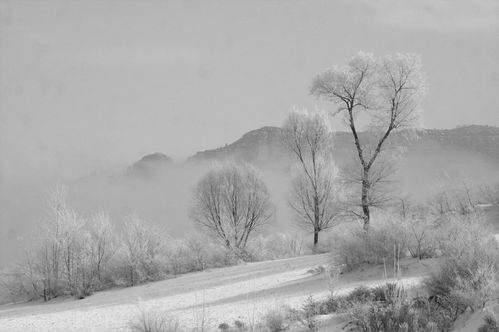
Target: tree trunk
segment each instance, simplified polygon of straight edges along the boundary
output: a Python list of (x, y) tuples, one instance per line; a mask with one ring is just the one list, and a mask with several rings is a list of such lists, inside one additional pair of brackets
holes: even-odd
[(314, 198), (314, 223), (315, 221), (314, 230), (314, 251), (316, 251), (317, 250), (319, 233), (320, 229), (320, 218), (319, 199), (317, 193), (315, 193)]
[(314, 230), (314, 242), (313, 247), (314, 245), (314, 251), (317, 251), (318, 242), (319, 238), (319, 230)]
[(99, 262), (97, 266), (97, 275), (99, 283), (101, 282), (101, 270), (100, 272), (101, 268), (100, 267), (101, 263)]
[(369, 171), (368, 169), (364, 169), (363, 177), (362, 182), (362, 191), (361, 202), (363, 214), (362, 218), (364, 223), (363, 227), (366, 232), (369, 229), (370, 219), (369, 201), (368, 199), (369, 183), (369, 179), (368, 177)]

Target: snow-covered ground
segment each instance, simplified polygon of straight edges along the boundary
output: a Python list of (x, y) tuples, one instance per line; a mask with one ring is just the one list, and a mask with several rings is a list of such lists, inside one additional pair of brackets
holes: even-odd
[[(237, 319), (247, 323), (256, 322), (267, 310), (286, 305), (299, 308), (310, 294), (315, 297), (325, 297), (329, 292), (327, 279), (324, 274), (317, 272), (319, 266), (326, 266), (330, 258), (326, 254), (273, 261), (255, 263), (188, 274), (177, 278), (124, 289), (101, 292), (82, 300), (68, 299), (35, 304), (0, 306), (0, 331), (68, 331), (130, 331), (129, 324), (137, 318), (142, 310), (178, 318), (184, 327), (190, 329), (198, 326), (204, 321), (212, 331), (222, 322), (232, 323)], [(386, 282), (384, 267), (376, 266), (343, 275), (335, 284), (335, 291), (340, 293), (348, 291), (360, 285), (374, 285)], [(435, 262), (431, 260), (423, 261), (405, 261), (403, 265), (403, 277), (400, 282), (407, 284), (416, 284), (435, 267)]]

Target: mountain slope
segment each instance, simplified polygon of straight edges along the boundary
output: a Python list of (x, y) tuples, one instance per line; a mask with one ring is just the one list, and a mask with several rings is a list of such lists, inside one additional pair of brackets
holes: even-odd
[(189, 162), (197, 161), (218, 160), (231, 159), (240, 161), (253, 162), (271, 155), (275, 158), (282, 157), (285, 155), (284, 147), (282, 144), (282, 128), (267, 126), (246, 133), (239, 139), (231, 144), (219, 148), (198, 152), (194, 155), (188, 158)]
[[(391, 142), (404, 147), (410, 152), (419, 149), (425, 150), (439, 148), (449, 151), (468, 152), (499, 162), (499, 127), (472, 125), (450, 129), (426, 129), (418, 130), (414, 133), (404, 132), (397, 133), (392, 136)], [(231, 159), (241, 161), (253, 162), (270, 157), (275, 160), (287, 155), (286, 149), (282, 143), (282, 129), (278, 127), (263, 127), (244, 134), (241, 138), (231, 144), (219, 148), (198, 152), (187, 160), (192, 161), (201, 161)], [(350, 132), (335, 132), (333, 139), (334, 151), (341, 156), (347, 153), (355, 152), (352, 138)], [(366, 138), (368, 133), (361, 133), (361, 139)]]

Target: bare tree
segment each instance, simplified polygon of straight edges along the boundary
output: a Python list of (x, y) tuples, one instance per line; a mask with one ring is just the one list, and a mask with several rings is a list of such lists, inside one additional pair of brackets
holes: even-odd
[(294, 110), (289, 115), (284, 125), (284, 135), (286, 144), (298, 162), (300, 171), (292, 183), (292, 193), (289, 202), (297, 217), (299, 224), (314, 233), (314, 248), (317, 248), (320, 232), (334, 226), (338, 215), (337, 190), (335, 182), (336, 170), (331, 158), (331, 132), (326, 118), (319, 112), (311, 113), (307, 111), (300, 111)]
[(270, 196), (266, 186), (258, 172), (248, 165), (239, 165), (232, 163), (227, 163), (212, 170), (199, 182), (194, 191), (194, 201), (191, 216), (196, 223), (207, 230), (226, 247), (232, 249), (244, 249), (251, 234), (257, 231), (269, 222), (274, 214), (274, 208), (270, 201)]
[(36, 255), (27, 255), (26, 264), (26, 275), (33, 287), (33, 291), (41, 296), (46, 300), (67, 293), (79, 297), (91, 290), (93, 282), (91, 276), (89, 254), (87, 247), (88, 234), (86, 230), (86, 221), (78, 216), (75, 211), (68, 207), (66, 202), (67, 190), (66, 186), (57, 186), (55, 190), (49, 194), (47, 219), (42, 223), (39, 234), (41, 245)]
[[(71, 285), (71, 276), (72, 268), (71, 259), (73, 256), (69, 238), (73, 235), (71, 230), (77, 219), (75, 212), (66, 205), (67, 187), (59, 184), (53, 191), (49, 193), (47, 204), (47, 217), (41, 225), (39, 232), (41, 247), (36, 255), (27, 255), (27, 264), (29, 275), (34, 291), (43, 296), (45, 301), (63, 294), (67, 287)], [(42, 287), (37, 286), (38, 282)]]
[(49, 201), (49, 217), (45, 225), (45, 257), (40, 260), (53, 269), (52, 273), (59, 276), (64, 290), (69, 292), (72, 296), (81, 298), (91, 294), (95, 289), (95, 278), (92, 268), (92, 260), (90, 248), (90, 235), (87, 228), (87, 220), (83, 219), (72, 209), (66, 204), (67, 192), (67, 187), (62, 186), (58, 186), (55, 191), (51, 194)]
[[(317, 76), (313, 81), (310, 94), (332, 101), (340, 106), (335, 114), (341, 113), (345, 115), (345, 120), (351, 130), (362, 172), (361, 198), (362, 216), (365, 230), (369, 229), (370, 217), (369, 192), (371, 188), (370, 173), (374, 163), (382, 151), (389, 136), (397, 130), (411, 126), (416, 118), (416, 110), (423, 88), (423, 81), (421, 73), (421, 62), (419, 56), (411, 54), (397, 54), (375, 59), (373, 55), (359, 52), (345, 67), (336, 67)], [(366, 116), (370, 124), (379, 134), (372, 149), (368, 148), (360, 139), (357, 121), (360, 115)]]
[(117, 245), (114, 236), (114, 229), (110, 221), (109, 213), (97, 213), (92, 216), (88, 225), (89, 229), (90, 240), (89, 242), (92, 264), (92, 269), (96, 276), (97, 280), (101, 283), (104, 268), (115, 253)]
[(159, 265), (157, 261), (158, 257), (164, 248), (166, 236), (162, 230), (157, 227), (150, 226), (146, 226), (144, 221), (133, 215), (126, 218), (124, 225), (122, 236), (122, 254), (124, 255), (127, 272), (126, 272), (128, 285), (132, 286), (143, 281), (155, 279), (158, 273)]
[(84, 225), (85, 220), (81, 220), (73, 210), (67, 208), (61, 216), (63, 221), (63, 230), (60, 245), (61, 250), (62, 248), (63, 272), (63, 276), (72, 295), (76, 295), (79, 279), (78, 270), (82, 268), (81, 266), (85, 248), (83, 243)]

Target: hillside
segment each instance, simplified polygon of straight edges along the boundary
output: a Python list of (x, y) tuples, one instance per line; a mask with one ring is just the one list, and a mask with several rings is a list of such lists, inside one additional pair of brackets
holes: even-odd
[(216, 160), (231, 159), (240, 161), (253, 162), (261, 159), (267, 156), (272, 155), (275, 160), (285, 155), (284, 147), (282, 144), (282, 128), (267, 126), (246, 133), (238, 140), (228, 145), (219, 148), (198, 152), (194, 155), (188, 158), (189, 162), (212, 160)]
[[(391, 138), (392, 143), (407, 148), (407, 154), (419, 149), (428, 150), (433, 150), (440, 148), (447, 151), (451, 151), (477, 154), (484, 158), (493, 160), (499, 164), (499, 127), (472, 125), (449, 129), (426, 129), (418, 130), (414, 133), (402, 132), (396, 134)], [(200, 161), (228, 159), (251, 162), (259, 161), (269, 157), (274, 160), (281, 158), (287, 154), (282, 143), (282, 129), (278, 127), (270, 127), (266, 126), (246, 133), (236, 141), (223, 147), (199, 152), (189, 158), (189, 161)], [(344, 156), (353, 152), (354, 147), (350, 132), (335, 132), (333, 139), (334, 149), (337, 154)], [(365, 139), (368, 133), (361, 133), (361, 139)]]

